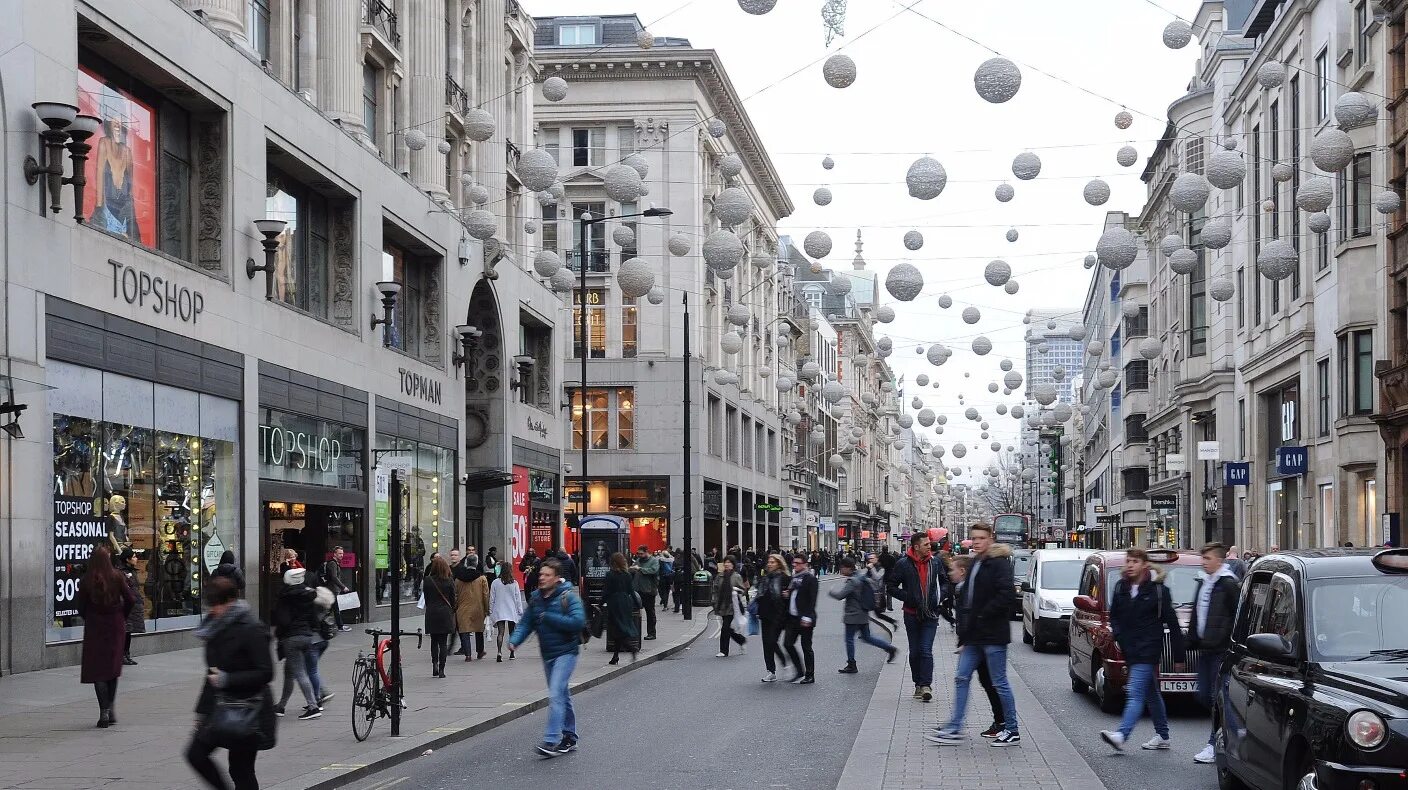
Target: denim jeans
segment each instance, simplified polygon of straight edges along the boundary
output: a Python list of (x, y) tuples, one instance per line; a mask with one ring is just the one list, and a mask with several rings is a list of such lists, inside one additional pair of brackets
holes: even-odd
[(284, 682), (279, 707), (283, 708), (291, 697), (294, 683), (296, 681), (305, 699), (306, 707), (317, 707), (316, 695), (308, 674), (308, 663), (307, 654), (312, 648), (312, 637), (307, 635), (297, 635), (283, 639), (284, 657)]
[(1157, 734), (1164, 738), (1169, 738), (1169, 729), (1164, 702), (1158, 688), (1158, 669), (1156, 664), (1141, 663), (1128, 665), (1129, 672), (1126, 684), (1126, 702), (1119, 731), (1125, 739), (1129, 738), (1147, 706)]
[(857, 636), (864, 642), (888, 652), (893, 647), (890, 643), (871, 635), (869, 622), (862, 624), (845, 624), (845, 644), (848, 663), (855, 663), (855, 643)]
[(916, 615), (905, 612), (904, 617), (905, 630), (908, 640), (909, 661), (913, 683), (917, 686), (932, 686), (933, 676), (933, 645), (937, 631), (938, 621), (934, 619), (921, 619)]
[(325, 693), (325, 688), (321, 679), (319, 669), (319, 662), (322, 655), (329, 646), (329, 642), (318, 638), (305, 653), (307, 672), (311, 686), (316, 696), (320, 698)]
[[(1196, 697), (1199, 703), (1211, 711), (1217, 691), (1220, 667), (1225, 654), (1221, 652), (1206, 652), (1199, 655), (1196, 663), (1197, 683)], [(1208, 743), (1213, 745), (1217, 726), (1215, 720), (1211, 729)]]
[(558, 744), (564, 736), (573, 740), (577, 739), (575, 712), (569, 690), (570, 680), (578, 659), (578, 653), (569, 653), (550, 660), (544, 660), (544, 669), (548, 684), (549, 710), (543, 740), (545, 744)]
[(1002, 704), (1005, 728), (1010, 732), (1018, 733), (1018, 722), (1014, 698), (1007, 676), (1007, 645), (969, 645), (962, 648), (955, 677), (955, 694), (953, 715), (946, 729), (955, 732), (961, 731), (965, 718), (971, 680), (980, 663), (985, 663), (993, 685)]

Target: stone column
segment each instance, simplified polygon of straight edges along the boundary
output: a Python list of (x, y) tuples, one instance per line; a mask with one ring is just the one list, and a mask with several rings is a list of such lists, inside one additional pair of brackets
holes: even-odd
[(185, 4), (192, 12), (200, 12), (214, 29), (242, 39), (245, 35), (245, 27), (247, 3), (242, 0), (186, 0)]
[(474, 145), (474, 175), (495, 197), (502, 196), (506, 187), (506, 134), (511, 125), (509, 120), (512, 65), (506, 65), (506, 42), (508, 35), (504, 29), (504, 20), (507, 12), (505, 0), (480, 0), (477, 7), (475, 29), (479, 68), (474, 71), (478, 89), (469, 91), (475, 102), (495, 118), (496, 134), (488, 141)]
[[(419, 129), (430, 139), (422, 150), (410, 152), (410, 172), (412, 181), (421, 189), (438, 198), (447, 198), (448, 194), (445, 183), (445, 155), (439, 151), (438, 144), (444, 140), (446, 104), (445, 93), (446, 47), (445, 4), (436, 0), (424, 0), (406, 4), (406, 22), (402, 38), (403, 46), (408, 53), (408, 74), (410, 86), (410, 123), (402, 130)], [(404, 134), (393, 144), (404, 145)]]
[[(365, 133), (361, 110), (361, 94), (363, 71), (360, 56), (360, 22), (361, 6), (359, 0), (317, 0), (316, 54), (317, 60), (316, 102), (322, 110), (355, 134)], [(305, 41), (311, 34), (305, 34)]]

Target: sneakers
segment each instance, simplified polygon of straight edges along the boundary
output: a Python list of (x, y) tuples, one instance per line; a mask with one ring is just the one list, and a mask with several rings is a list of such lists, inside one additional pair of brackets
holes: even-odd
[(743, 656), (741, 655), (746, 655), (746, 644), (741, 644), (737, 646), (738, 655)]
[(552, 744), (544, 743), (535, 747), (535, 752), (541, 756), (550, 759), (563, 754), (558, 749), (559, 744)]
[(722, 652), (718, 652), (715, 657), (720, 658), (727, 658), (729, 654)]
[(1009, 731), (1004, 729), (990, 742), (990, 746), (995, 747), (1008, 747), (1020, 745), (1020, 736), (1018, 732)]
[(577, 750), (578, 744), (576, 739), (564, 736), (555, 749), (558, 754), (567, 754)]
[(1117, 751), (1122, 751), (1125, 743), (1125, 739), (1123, 735), (1117, 731), (1107, 731), (1100, 731), (1101, 738), (1108, 744)]
[(341, 632), (349, 632), (353, 630), (350, 626), (344, 625), (337, 629)]
[(1201, 764), (1211, 764), (1215, 762), (1215, 750), (1213, 744), (1208, 744), (1197, 754), (1193, 758), (1193, 762)]
[(323, 712), (318, 707), (314, 706), (305, 708), (303, 712), (297, 717), (300, 720), (308, 720), (321, 718)]
[(761, 680), (761, 682), (766, 683), (772, 683), (777, 681), (776, 673), (772, 672), (768, 672)]
[(989, 739), (996, 737), (1006, 729), (1001, 723), (994, 723), (986, 730), (981, 733), (981, 737)]
[(797, 682), (798, 685), (807, 685), (816, 683), (814, 677), (809, 675)]
[(955, 731), (944, 728), (938, 728), (933, 735), (926, 736), (925, 741), (939, 745), (950, 745), (962, 743), (966, 738), (963, 734)]
[(889, 649), (888, 654), (887, 663), (893, 663), (896, 659), (899, 652), (898, 648), (892, 646)]
[(274, 715), (277, 717), (284, 717), (286, 713), (285, 707), (282, 705), (276, 705), (274, 708)]
[(1167, 750), (1171, 748), (1171, 743), (1170, 739), (1157, 735), (1141, 745), (1141, 749), (1146, 750)]
[(915, 699), (922, 699), (922, 689), (923, 687), (916, 685), (914, 690), (913, 697)]
[(920, 697), (925, 703), (932, 701), (932, 691), (931, 687), (926, 685), (920, 688)]
[(317, 699), (319, 707), (321, 707), (335, 696), (335, 692), (325, 691)]

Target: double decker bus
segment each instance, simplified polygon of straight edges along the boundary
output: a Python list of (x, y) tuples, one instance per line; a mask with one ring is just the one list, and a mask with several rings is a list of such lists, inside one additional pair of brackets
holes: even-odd
[(995, 541), (1024, 548), (1028, 545), (1031, 534), (1032, 516), (1024, 513), (1004, 513), (996, 516), (993, 521)]

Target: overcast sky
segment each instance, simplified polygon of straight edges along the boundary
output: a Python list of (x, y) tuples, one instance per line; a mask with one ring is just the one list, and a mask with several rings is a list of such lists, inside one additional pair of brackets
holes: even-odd
[[(1023, 371), (1022, 316), (1027, 309), (1067, 308), (1078, 315), (1091, 280), (1081, 261), (1093, 248), (1107, 211), (1139, 212), (1146, 190), (1138, 175), (1164, 128), (1167, 106), (1187, 90), (1197, 55), (1197, 42), (1175, 52), (1162, 45), (1161, 31), (1176, 15), (1192, 20), (1198, 0), (1010, 0), (961, 3), (941, 0), (850, 0), (844, 35), (826, 48), (819, 0), (779, 0), (773, 12), (760, 18), (743, 13), (735, 0), (522, 0), (534, 15), (636, 13), (654, 35), (687, 37), (695, 47), (716, 49), (797, 208), (779, 229), (799, 240), (816, 228), (830, 232), (836, 245), (824, 265), (849, 269), (856, 229), (864, 232), (866, 261), (881, 276), (898, 261), (910, 261), (925, 275), (924, 293), (908, 304), (880, 295), (897, 309), (897, 320), (876, 330), (894, 340), (893, 368), (906, 379), (906, 405), (914, 395), (950, 418), (944, 436), (928, 436), (946, 447), (959, 440), (982, 447), (965, 458), (960, 482), (972, 482), (991, 456), (976, 424), (962, 419), (965, 406), (976, 406), (993, 425), (993, 438), (1015, 445), (1017, 421), (992, 413), (994, 404), (1020, 400), (987, 393), (988, 381), (1001, 381), (1000, 360), (1010, 358)], [(1018, 95), (1006, 104), (992, 105), (976, 96), (972, 77), (977, 66), (994, 55), (989, 48), (1022, 65), (1023, 81)], [(927, 153), (943, 163), (950, 179), (944, 193), (930, 202), (909, 198), (903, 178), (912, 160)], [(856, 60), (859, 78), (848, 89), (833, 89), (821, 77), (821, 59), (839, 50)], [(1010, 263), (1021, 290), (1013, 296), (984, 282), (982, 268), (995, 257)], [(1010, 174), (1011, 158), (1026, 149), (1038, 153), (1044, 166), (1036, 181), (1019, 181)], [(1087, 206), (1081, 195), (1085, 182), (1099, 175), (1111, 185), (1113, 197), (1102, 207)], [(941, 341), (956, 351), (943, 368), (932, 368), (914, 347)], [(1134, 167), (1122, 168), (1114, 161), (1117, 148), (1132, 143), (1142, 157)], [(1006, 205), (994, 200), (993, 189), (1004, 180), (1014, 185), (1017, 197)], [(924, 233), (924, 249), (910, 253), (901, 242), (909, 228)], [(994, 341), (993, 353), (977, 358), (969, 346), (978, 333)], [(830, 186), (835, 198), (826, 208), (814, 205), (811, 194), (820, 184)], [(1117, 130), (1112, 119), (1123, 106), (1135, 116), (1129, 130)], [(983, 313), (975, 327), (963, 323), (958, 313), (971, 304)], [(939, 389), (914, 387), (919, 372), (941, 381)], [(955, 298), (949, 311), (936, 305), (942, 292)], [(829, 153), (837, 163), (829, 173), (819, 163)], [(1021, 234), (1014, 244), (1004, 238), (1009, 227)]]

